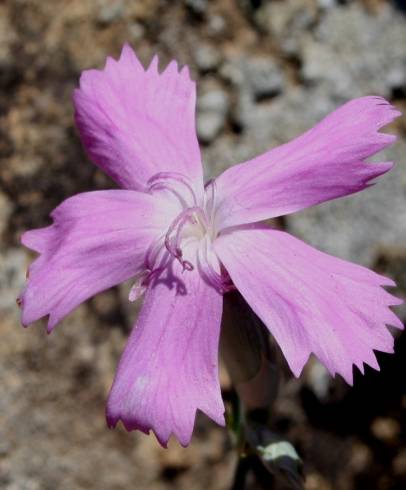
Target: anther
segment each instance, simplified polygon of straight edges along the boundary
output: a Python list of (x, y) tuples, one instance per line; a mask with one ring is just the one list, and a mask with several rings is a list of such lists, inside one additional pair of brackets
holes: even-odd
[(182, 263), (183, 271), (190, 271), (194, 270), (194, 267), (189, 261), (185, 260), (180, 263)]

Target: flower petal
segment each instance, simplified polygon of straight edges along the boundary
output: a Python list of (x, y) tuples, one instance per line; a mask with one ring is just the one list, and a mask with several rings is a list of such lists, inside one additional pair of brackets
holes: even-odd
[(92, 160), (120, 185), (126, 189), (145, 190), (148, 179), (160, 172), (178, 172), (190, 178), (197, 185), (196, 190), (202, 192), (202, 170), (200, 152), (195, 129), (195, 84), (190, 78), (187, 66), (179, 72), (176, 62), (171, 62), (162, 74), (158, 73), (158, 60), (156, 56), (147, 70), (144, 69), (131, 48), (125, 44), (118, 62), (108, 57), (104, 70), (88, 70), (81, 73), (80, 88), (75, 91), (74, 98), (76, 123), (79, 129), (82, 141)]
[(168, 210), (158, 197), (135, 191), (117, 190), (84, 193), (69, 198), (51, 213), (55, 223), (45, 228), (28, 231), (22, 237), (22, 244), (42, 254), (29, 268), (29, 279), (20, 297), (22, 312), (22, 324), (27, 325), (46, 315), (50, 314), (48, 326), (49, 331), (67, 314), (82, 302), (99, 292), (128, 279), (143, 270), (145, 253), (153, 239), (161, 232)]
[(391, 169), (393, 163), (367, 163), (363, 161), (395, 141), (395, 136), (377, 132), (401, 114), (382, 98), (370, 96), (352, 100), (333, 112), (314, 127), (289, 143), (278, 147), (250, 161), (231, 167), (216, 179), (216, 191), (218, 196), (217, 215), (219, 227), (223, 229), (230, 226), (259, 221), (287, 214), (329, 200), (360, 191), (369, 186), (370, 181)]
[(182, 273), (178, 263), (174, 262), (164, 275), (158, 278), (149, 286), (141, 312), (124, 351), (109, 397), (107, 408), (108, 425), (113, 428), (120, 419), (128, 430), (154, 431), (160, 443), (165, 447), (172, 433), (184, 447), (189, 444), (193, 429), (196, 410), (199, 409), (219, 424), (224, 425), (224, 410), (218, 378), (218, 348), (220, 324), (222, 311), (222, 296), (205, 282), (196, 270)]
[(244, 229), (237, 229), (220, 237), (215, 243), (216, 251), (236, 286), (255, 312), (269, 328), (282, 350), (294, 374), (299, 375), (310, 354), (314, 353), (333, 375), (338, 372), (348, 383), (352, 384), (354, 363), (363, 373), (363, 362), (379, 369), (373, 350), (393, 352), (393, 338), (385, 325), (389, 324), (402, 329), (402, 323), (388, 307), (403, 302), (380, 287), (395, 285), (392, 281), (365, 268), (322, 253), (284, 232), (251, 226)]

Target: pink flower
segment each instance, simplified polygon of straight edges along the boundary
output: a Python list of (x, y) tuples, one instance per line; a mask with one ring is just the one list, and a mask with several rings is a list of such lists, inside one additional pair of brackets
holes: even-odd
[(172, 433), (185, 447), (191, 438), (197, 408), (219, 424), (224, 424), (224, 410), (218, 378), (218, 345), (224, 293), (235, 286), (277, 340), (294, 374), (298, 377), (312, 352), (334, 374), (339, 373), (351, 385), (354, 364), (362, 371), (364, 362), (379, 370), (374, 351), (393, 352), (393, 339), (385, 325), (402, 328), (401, 322), (388, 307), (402, 303), (380, 286), (394, 286), (394, 282), (365, 268), (322, 253), (286, 233), (258, 223), (264, 220), (297, 211), (321, 202), (359, 192), (392, 167), (392, 163), (366, 163), (367, 158), (394, 142), (395, 137), (377, 131), (401, 114), (381, 97), (364, 97), (350, 101), (301, 136), (254, 159), (232, 167), (204, 187), (201, 159), (195, 128), (195, 87), (185, 66), (180, 72), (174, 61), (160, 74), (156, 57), (145, 71), (130, 47), (125, 45), (118, 61), (109, 58), (104, 69), (84, 71), (74, 97), (76, 120), (83, 142), (92, 160), (120, 185), (122, 189), (82, 193), (66, 200), (52, 212), (53, 224), (45, 228), (28, 231), (22, 237), (23, 244), (41, 254), (30, 267), (28, 282), (19, 299), (24, 326), (49, 314), (48, 331), (79, 304), (99, 292), (132, 278), (131, 301), (145, 292), (142, 310), (122, 357), (107, 403), (107, 421), (113, 427), (120, 419), (128, 430), (153, 431), (164, 447)]

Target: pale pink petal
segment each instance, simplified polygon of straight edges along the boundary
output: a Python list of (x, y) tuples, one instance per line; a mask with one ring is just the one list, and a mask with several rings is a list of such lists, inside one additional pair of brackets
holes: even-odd
[(284, 215), (322, 202), (357, 192), (367, 187), (372, 180), (388, 171), (392, 166), (391, 162), (379, 163), (368, 163), (364, 160), (394, 142), (395, 136), (377, 132), (401, 114), (382, 98), (370, 96), (352, 100), (325, 118), (313, 128), (289, 143), (278, 147), (250, 161), (231, 167), (216, 179), (216, 192), (218, 196), (217, 213), (218, 225), (222, 228), (247, 223), (260, 221), (273, 217)]
[(158, 71), (158, 61), (156, 57), (146, 71), (130, 47), (125, 45), (118, 61), (108, 57), (104, 70), (89, 70), (82, 73), (80, 81), (80, 88), (75, 91), (74, 99), (76, 122), (79, 129), (82, 141), (93, 161), (125, 189), (145, 190), (147, 181), (154, 175), (160, 172), (177, 172), (187, 176), (193, 181), (198, 192), (202, 192), (202, 170), (200, 152), (195, 130), (195, 82), (191, 81), (187, 67), (179, 71), (176, 62), (172, 61), (160, 75)]
[(402, 328), (402, 324), (388, 306), (400, 304), (402, 301), (388, 293), (381, 286), (395, 285), (392, 281), (365, 268), (322, 253), (284, 232), (252, 226), (248, 226), (225, 234), (214, 243), (216, 251), (238, 289), (255, 312), (269, 328), (282, 350), (294, 374), (299, 375), (310, 354), (314, 353), (333, 375), (338, 372), (351, 385), (353, 377), (353, 363), (363, 372), (363, 363), (378, 368), (373, 350), (393, 352), (393, 338), (385, 325)]
[(194, 426), (196, 410), (199, 409), (219, 424), (224, 425), (224, 410), (218, 378), (218, 348), (220, 324), (222, 311), (222, 295), (204, 281), (197, 270), (182, 272), (178, 263), (174, 262), (170, 268), (149, 286), (141, 312), (124, 351), (109, 397), (107, 408), (107, 418), (109, 426), (113, 427), (120, 419), (128, 430), (154, 431), (161, 444), (165, 447), (172, 433), (184, 447), (189, 444)]
[(65, 201), (51, 213), (54, 223), (46, 228), (26, 232), (22, 237), (22, 244), (42, 254), (30, 265), (28, 281), (19, 299), (22, 309), (22, 324), (27, 325), (46, 315), (50, 315), (47, 329), (51, 330), (57, 322), (82, 302), (99, 292), (128, 279), (143, 270), (146, 250), (154, 239), (161, 231), (168, 215), (162, 213), (162, 201), (154, 196), (136, 191), (118, 190), (109, 190), (79, 194)]

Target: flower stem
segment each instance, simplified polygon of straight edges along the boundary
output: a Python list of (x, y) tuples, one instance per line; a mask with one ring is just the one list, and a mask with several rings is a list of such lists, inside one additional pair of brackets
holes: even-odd
[(245, 489), (248, 472), (253, 472), (257, 480), (266, 484), (266, 488), (274, 488), (275, 482), (281, 482), (289, 488), (299, 490), (303, 488), (301, 461), (292, 445), (270, 429), (272, 411), (278, 392), (280, 382), (278, 369), (275, 361), (276, 357), (270, 343), (268, 331), (238, 292), (233, 291), (224, 295), (224, 307), (220, 348), (222, 357), (230, 376), (235, 392), (231, 405), (230, 428), (234, 437), (239, 455), (239, 461), (236, 468), (232, 490)]
[(243, 405), (246, 414), (252, 411), (263, 410), (270, 411), (277, 396), (279, 381), (278, 371), (274, 362), (269, 341), (269, 335), (265, 327), (238, 292), (233, 291), (224, 295), (224, 308), (220, 348), (222, 357), (224, 361), (235, 389)]

